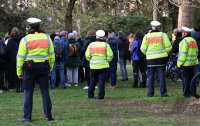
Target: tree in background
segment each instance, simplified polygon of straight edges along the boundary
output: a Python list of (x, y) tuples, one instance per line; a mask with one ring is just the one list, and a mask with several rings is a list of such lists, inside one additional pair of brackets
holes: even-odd
[[(189, 26), (193, 26), (193, 22), (198, 22), (200, 19), (195, 19), (199, 17), (197, 11), (193, 11), (193, 8), (198, 8), (199, 0), (1, 0), (0, 7), (0, 19), (4, 22), (3, 26), (10, 27), (14, 25), (24, 27), (26, 26), (26, 18), (31, 17), (37, 17), (42, 19), (42, 29), (49, 33), (57, 31), (66, 30), (70, 33), (73, 29), (78, 31), (84, 35), (89, 29), (95, 29), (114, 30), (116, 31), (121, 30), (127, 33), (134, 31), (143, 31), (149, 28), (149, 23), (152, 19), (161, 21), (163, 28), (162, 30), (166, 32), (168, 31), (172, 31), (172, 29), (177, 27), (178, 23), (180, 28), (182, 25)], [(194, 20), (192, 12), (196, 12)], [(178, 16), (179, 12), (179, 24), (177, 20)]]
[(170, 0), (168, 1), (175, 5), (179, 8), (178, 21), (178, 28), (180, 29), (182, 26), (191, 27), (195, 24), (193, 24), (194, 20), (194, 12), (195, 8), (199, 8), (200, 4), (200, 1), (198, 0)]
[(76, 0), (70, 0), (67, 7), (65, 18), (65, 30), (69, 32), (72, 32), (72, 14)]

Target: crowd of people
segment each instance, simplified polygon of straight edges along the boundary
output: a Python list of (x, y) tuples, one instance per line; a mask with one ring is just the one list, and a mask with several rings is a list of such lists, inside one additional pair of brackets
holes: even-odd
[[(122, 31), (116, 32), (112, 31), (108, 32), (107, 31), (103, 37), (103, 41), (108, 43), (112, 50), (113, 54), (113, 59), (109, 63), (109, 68), (106, 73), (106, 79), (110, 80), (110, 84), (111, 88), (116, 88), (116, 84), (117, 76), (116, 72), (117, 70), (117, 66), (119, 63), (122, 82), (128, 80), (128, 75), (126, 65), (127, 60), (131, 60), (133, 67), (133, 79), (132, 88), (136, 88), (140, 87), (144, 88), (148, 85), (152, 85), (152, 82), (147, 83), (146, 81), (148, 80), (146, 75), (147, 71), (155, 73), (155, 70), (146, 70), (152, 68), (152, 66), (166, 66), (168, 59), (170, 54), (175, 54), (178, 59), (179, 49), (179, 44), (185, 36), (181, 34), (186, 32), (186, 36), (192, 36), (195, 40), (197, 44), (197, 47), (199, 47), (200, 35), (199, 33), (200, 29), (198, 26), (193, 29), (186, 29), (178, 30), (180, 29), (175, 29), (171, 39), (165, 34), (159, 30), (160, 23), (156, 22), (151, 23), (153, 29), (149, 30), (146, 34), (141, 32), (133, 32), (126, 36)], [(55, 54), (55, 60), (52, 71), (50, 79), (50, 84), (51, 90), (60, 85), (64, 90), (68, 86), (78, 86), (78, 83), (86, 80), (87, 84), (83, 89), (88, 89), (90, 84), (90, 64), (85, 55), (85, 53), (90, 43), (97, 41), (96, 31), (90, 29), (87, 33), (85, 40), (81, 38), (79, 33), (75, 31), (71, 33), (67, 33), (67, 31), (56, 32), (50, 35), (51, 40), (53, 41)], [(5, 49), (2, 54), (0, 58), (1, 67), (0, 78), (1, 83), (0, 89), (0, 93), (3, 93), (2, 89), (6, 89), (5, 83), (7, 80), (7, 87), (9, 90), (16, 89), (16, 92), (23, 92), (22, 80), (18, 78), (16, 68), (16, 59), (17, 53), (19, 46), (20, 41), (24, 36), (20, 30), (16, 27), (13, 27), (9, 35), (1, 36), (1, 44)], [(154, 64), (151, 56), (146, 56), (147, 55), (143, 47), (147, 46), (149, 38), (150, 43), (155, 40), (157, 44), (158, 43), (163, 43), (158, 41), (167, 41), (167, 45), (166, 42), (162, 48), (169, 48), (165, 45), (172, 46), (172, 51), (170, 48), (162, 57), (162, 53), (157, 51), (157, 56), (158, 60), (154, 62), (159, 64)], [(165, 83), (163, 79), (160, 81), (164, 87), (161, 86), (161, 90), (165, 90)], [(166, 73), (159, 73), (160, 77), (158, 78), (163, 78)], [(197, 64), (196, 71), (199, 71), (200, 67)], [(154, 74), (149, 74), (153, 76), (148, 76), (149, 79), (153, 78)], [(152, 38), (156, 38), (161, 37), (161, 39), (150, 39), (152, 34)], [(159, 34), (156, 32), (160, 32), (160, 35), (153, 35), (152, 33)], [(70, 54), (73, 49), (75, 54)], [(199, 51), (196, 58), (199, 59)], [(164, 56), (164, 60), (160, 60), (160, 56), (163, 58)], [(164, 67), (161, 71), (165, 71)], [(153, 50), (156, 50), (153, 45)], [(152, 55), (154, 58), (155, 53)], [(148, 38), (147, 37), (148, 32)]]
[[(199, 66), (200, 54), (199, 50), (200, 48), (200, 27), (198, 26), (193, 29), (186, 27), (182, 27), (182, 29), (175, 29), (171, 39), (170, 37), (159, 29), (161, 24), (160, 22), (156, 21), (151, 22), (152, 29), (144, 33), (142, 32), (131, 32), (128, 37), (121, 31), (117, 32), (111, 31), (106, 32), (102, 30), (89, 30), (84, 40), (81, 38), (79, 33), (75, 31), (69, 33), (66, 31), (56, 32), (50, 35), (45, 34), (40, 28), (40, 24), (41, 20), (36, 18), (30, 18), (26, 21), (29, 23), (29, 31), (23, 35), (21, 31), (16, 27), (13, 27), (8, 36), (1, 36), (0, 41), (0, 93), (7, 89), (9, 90), (16, 89), (16, 92), (25, 92), (24, 111), (24, 116), (20, 121), (31, 121), (31, 117), (33, 98), (33, 94), (35, 83), (39, 84), (42, 94), (44, 110), (46, 118), (50, 121), (54, 120), (51, 114), (51, 100), (49, 94), (49, 86), (52, 90), (58, 86), (64, 89), (68, 87), (74, 86), (78, 87), (79, 82), (87, 81), (87, 85), (83, 89), (88, 89), (88, 98), (94, 98), (94, 92), (95, 88), (99, 88), (98, 99), (104, 99), (105, 95), (105, 83), (109, 82), (111, 88), (115, 89), (117, 85), (117, 66), (119, 64), (122, 81), (126, 81), (129, 79), (126, 64), (127, 60), (132, 61), (133, 70), (133, 79), (132, 88), (144, 88), (148, 85), (147, 97), (154, 97), (154, 84), (156, 74), (160, 84), (160, 97), (169, 97), (167, 90), (165, 76), (166, 78), (166, 65), (171, 54), (175, 54), (176, 58), (176, 64), (180, 69), (183, 88), (183, 97), (189, 97), (193, 95), (190, 91), (190, 82), (195, 73), (196, 72), (200, 72), (200, 64)], [(7, 86), (4, 85), (7, 80)]]

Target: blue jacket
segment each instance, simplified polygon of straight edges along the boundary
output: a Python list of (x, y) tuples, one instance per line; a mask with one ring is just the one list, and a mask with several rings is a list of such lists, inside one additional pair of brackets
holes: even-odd
[(59, 38), (61, 39), (55, 39), (54, 42), (59, 41), (61, 42), (64, 47), (63, 53), (62, 57), (60, 61), (62, 62), (66, 62), (66, 56), (67, 52), (66, 47), (66, 42), (64, 38)]
[(68, 44), (67, 39), (66, 41), (64, 37), (61, 37), (60, 40), (64, 46), (64, 51), (61, 61), (65, 63), (66, 62), (67, 50), (67, 42)]
[(131, 52), (131, 60), (139, 60), (139, 57), (137, 55), (137, 51), (139, 40), (141, 43), (142, 39), (143, 38), (138, 38), (140, 39), (135, 40), (137, 39), (134, 40), (132, 45)]

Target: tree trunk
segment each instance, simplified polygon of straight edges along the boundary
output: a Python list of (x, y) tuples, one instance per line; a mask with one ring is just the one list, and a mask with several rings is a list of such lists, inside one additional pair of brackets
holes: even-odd
[(157, 20), (157, 0), (153, 0), (153, 19), (154, 21)]
[(189, 27), (190, 28), (193, 24), (193, 20), (194, 16), (193, 18), (194, 12), (193, 14), (194, 10), (193, 7), (186, 5), (181, 5), (179, 8), (178, 24), (178, 28), (181, 29), (182, 26)]
[(71, 32), (72, 32), (73, 28), (72, 30), (72, 11), (73, 11), (76, 0), (70, 0), (68, 4), (65, 18), (65, 28), (68, 33)]

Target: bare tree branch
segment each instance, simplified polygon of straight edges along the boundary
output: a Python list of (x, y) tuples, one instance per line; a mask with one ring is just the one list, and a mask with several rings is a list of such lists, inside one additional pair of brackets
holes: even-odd
[(171, 0), (169, 0), (169, 2), (178, 7), (181, 6), (177, 4)]

